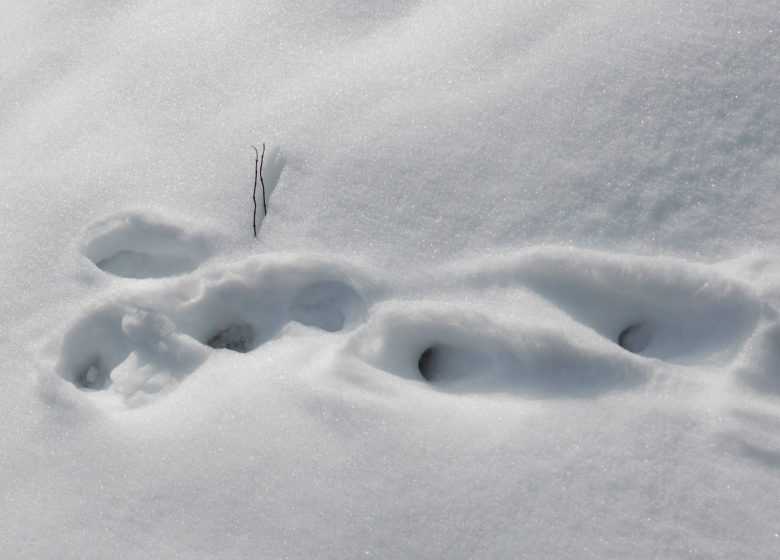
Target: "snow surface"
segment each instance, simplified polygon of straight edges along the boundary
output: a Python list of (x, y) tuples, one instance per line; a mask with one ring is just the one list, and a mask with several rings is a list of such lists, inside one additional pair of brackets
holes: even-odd
[[(343, 1), (326, 0), (92, 1), (6, 0), (0, 20), (0, 406), (4, 412), (0, 441), (0, 549), (2, 558), (757, 558), (777, 558), (780, 544), (780, 2), (711, 0)], [(252, 144), (267, 143), (263, 174), (270, 205), (256, 241), (251, 237)]]

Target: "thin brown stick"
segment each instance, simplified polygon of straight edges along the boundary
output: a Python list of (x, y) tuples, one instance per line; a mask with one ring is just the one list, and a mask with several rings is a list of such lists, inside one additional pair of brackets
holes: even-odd
[[(257, 182), (258, 174), (258, 160), (259, 156), (257, 148), (253, 144), (251, 147), (253, 148), (256, 154), (255, 165), (255, 173), (253, 193), (253, 202), (254, 206), (253, 217), (253, 229), (254, 237), (257, 238), (256, 214), (257, 210), (256, 193)], [(263, 149), (264, 154), (265, 149)], [(264, 194), (264, 187), (263, 192)], [(264, 202), (265, 205), (265, 199)]]
[(262, 189), (263, 200), (264, 218), (267, 214), (266, 193), (262, 173), (264, 156), (265, 150), (265, 142), (262, 145), (262, 154), (260, 160), (260, 178)]

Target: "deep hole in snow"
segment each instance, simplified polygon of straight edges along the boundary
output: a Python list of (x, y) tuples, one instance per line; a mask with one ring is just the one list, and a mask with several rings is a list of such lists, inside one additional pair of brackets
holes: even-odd
[(254, 330), (250, 325), (244, 324), (233, 324), (217, 332), (205, 342), (209, 346), (216, 349), (226, 349), (238, 352), (245, 353), (249, 351), (253, 348), (254, 337)]
[(436, 343), (424, 350), (418, 360), (418, 369), (423, 378), (430, 382), (449, 381), (465, 378), (488, 371), (491, 366), (489, 357), (481, 353), (443, 343)]
[(434, 375), (436, 355), (436, 347), (428, 347), (421, 355), (418, 362), (418, 369), (420, 373), (427, 381), (434, 381)]
[(107, 372), (96, 363), (92, 363), (87, 367), (76, 374), (73, 379), (74, 384), (80, 388), (85, 389), (90, 389), (94, 390), (101, 389), (105, 386), (109, 377)]
[(653, 335), (652, 328), (645, 323), (638, 323), (629, 326), (622, 331), (618, 337), (617, 343), (623, 348), (633, 353), (640, 353), (646, 349), (652, 341)]

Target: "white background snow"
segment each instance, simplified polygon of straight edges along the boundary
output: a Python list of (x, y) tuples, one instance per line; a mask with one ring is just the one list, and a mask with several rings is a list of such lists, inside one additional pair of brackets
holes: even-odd
[[(780, 6), (777, 0), (619, 0), (179, 1), (5, 0), (0, 17), (0, 555), (4, 558), (556, 558), (776, 558), (780, 552)], [(264, 142), (269, 209), (256, 241), (251, 236), (252, 145)]]

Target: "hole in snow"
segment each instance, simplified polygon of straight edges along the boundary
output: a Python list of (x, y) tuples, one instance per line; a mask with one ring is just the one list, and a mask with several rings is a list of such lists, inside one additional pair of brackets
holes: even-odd
[(106, 371), (105, 368), (101, 367), (98, 362), (94, 362), (85, 368), (79, 371), (74, 375), (73, 380), (74, 384), (80, 388), (84, 389), (97, 390), (104, 388), (107, 384), (110, 372)]
[(346, 284), (334, 281), (325, 281), (305, 287), (297, 297), (290, 310), (292, 319), (305, 325), (316, 327), (329, 332), (335, 332), (340, 330), (354, 318), (358, 315), (363, 305), (363, 301), (354, 289)]
[(418, 369), (423, 378), (431, 382), (435, 382), (454, 379), (467, 376), (481, 372), (489, 367), (489, 358), (449, 344), (434, 344), (422, 352), (418, 361)]
[(209, 244), (204, 237), (191, 234), (179, 227), (141, 214), (128, 213), (111, 217), (90, 227), (83, 248), (84, 255), (103, 271), (126, 278), (158, 278), (181, 274), (194, 270), (210, 254)]
[(207, 340), (206, 345), (216, 349), (225, 349), (242, 353), (246, 353), (252, 349), (255, 337), (253, 328), (247, 324), (233, 324), (219, 331)]
[(529, 398), (588, 398), (608, 392), (633, 387), (646, 381), (652, 364), (636, 360), (622, 352), (572, 342), (566, 332), (535, 325), (502, 324), (475, 311), (472, 316), (461, 309), (425, 307), (425, 304), (415, 303), (418, 307), (411, 313), (407, 307), (396, 311), (379, 308), (375, 317), (353, 337), (346, 347), (371, 366), (408, 380), (427, 382), (431, 390), (460, 394), (477, 393), (517, 393)]
[(639, 354), (647, 348), (653, 339), (653, 329), (645, 323), (638, 323), (625, 328), (620, 334), (617, 343), (623, 348), (633, 353)]
[(436, 366), (435, 364), (436, 350), (434, 347), (429, 347), (421, 355), (418, 362), (418, 369), (423, 378), (429, 381), (433, 381), (434, 374)]
[(171, 255), (160, 255), (129, 250), (121, 250), (110, 257), (101, 260), (95, 263), (97, 267), (104, 271), (121, 277), (138, 279), (170, 276), (190, 271), (194, 269), (196, 265), (190, 257)]
[(113, 370), (127, 358), (130, 352), (129, 342), (121, 327), (122, 310), (119, 306), (106, 305), (92, 309), (86, 315), (70, 326), (61, 344), (59, 359), (55, 370), (58, 375), (79, 389), (94, 390), (106, 389), (113, 381), (111, 377)]

